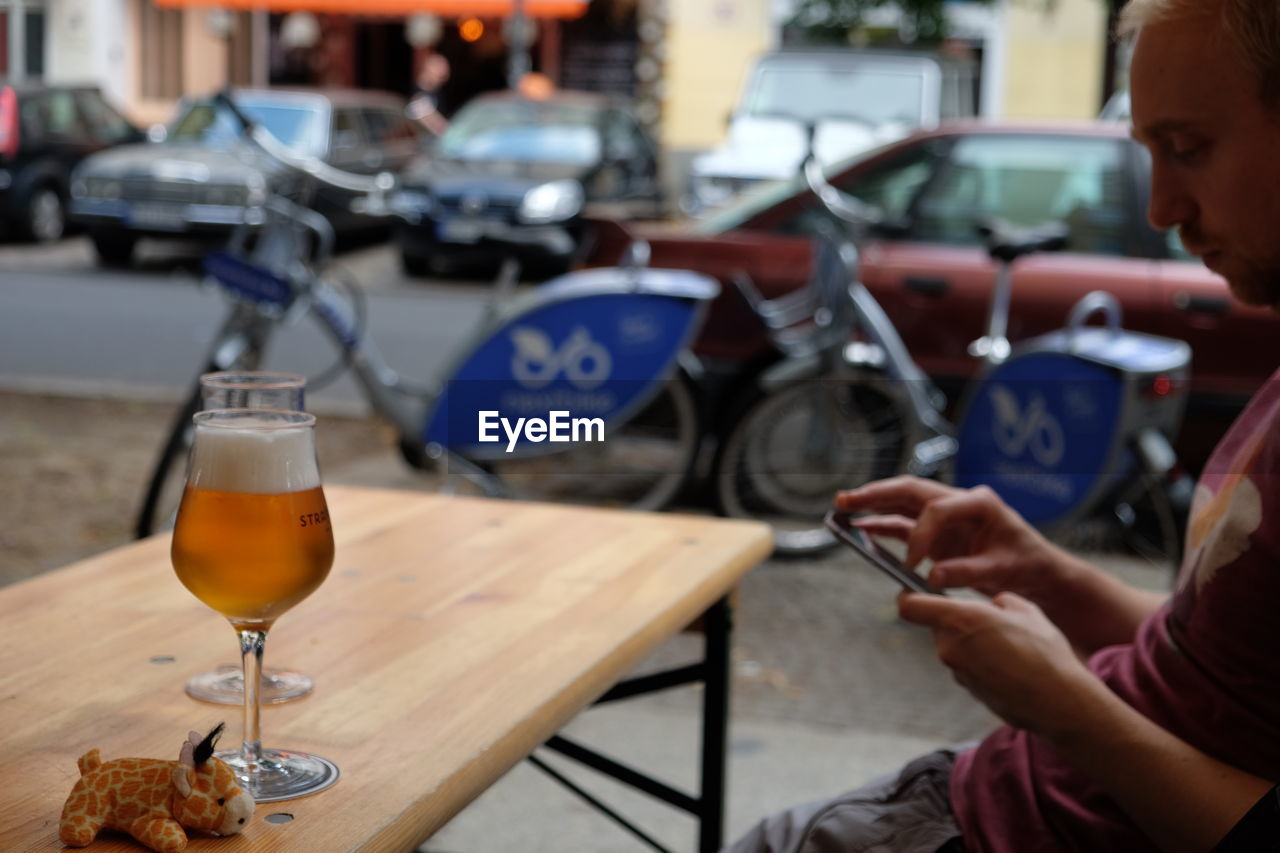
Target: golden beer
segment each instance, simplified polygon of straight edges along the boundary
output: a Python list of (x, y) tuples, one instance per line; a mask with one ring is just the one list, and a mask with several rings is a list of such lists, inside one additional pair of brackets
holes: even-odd
[(332, 533), (323, 491), (319, 488), (281, 494), (261, 494), (207, 490), (189, 486), (185, 491), (173, 537), (171, 559), (179, 580), (200, 600), (229, 619), (236, 627), (265, 631), (282, 614), (312, 593), (326, 578), (334, 558)]

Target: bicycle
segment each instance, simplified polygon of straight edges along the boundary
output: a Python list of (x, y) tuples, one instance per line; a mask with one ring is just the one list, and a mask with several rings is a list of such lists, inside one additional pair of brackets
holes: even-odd
[[(297, 198), (268, 197), (254, 223), (241, 223), (225, 248), (204, 258), (205, 277), (225, 292), (232, 304), (199, 372), (254, 369), (263, 366), (272, 335), (280, 326), (307, 317), (316, 322), (339, 351), (339, 359), (312, 382), (319, 385), (349, 368), (375, 414), (394, 428), (401, 454), (412, 468), (440, 472), (451, 489), (466, 483), (486, 496), (571, 500), (646, 509), (662, 508), (680, 491), (692, 471), (700, 432), (696, 404), (680, 362), (718, 284), (691, 271), (648, 269), (645, 244), (633, 245), (627, 260), (614, 268), (574, 271), (545, 283), (535, 293), (513, 296), (518, 267), (505, 262), (485, 315), (440, 378), (429, 384), (410, 384), (387, 364), (365, 332), (363, 293), (352, 281), (324, 268), (333, 248), (333, 232), (325, 218), (304, 205), (308, 194), (327, 184), (363, 194), (356, 200), (368, 210), (391, 210), (395, 182), (388, 174), (371, 177), (349, 174), (290, 151), (241, 113), (225, 93), (216, 99), (237, 118), (248, 140), (305, 179)], [(197, 386), (177, 413), (153, 470), (134, 531), (146, 537), (170, 519), (177, 504), (183, 464), (191, 439), (191, 417), (201, 404)], [(556, 414), (573, 412), (570, 440), (558, 441)], [(527, 428), (508, 442), (500, 428), (521, 423)], [(582, 425), (590, 442), (575, 432)]]
[[(970, 345), (969, 352), (983, 363), (983, 372), (968, 388), (955, 425), (944, 418), (945, 397), (919, 369), (876, 300), (858, 279), (858, 243), (870, 228), (886, 226), (877, 210), (831, 186), (811, 156), (804, 164), (804, 179), (835, 220), (853, 229), (824, 233), (817, 239), (831, 245), (824, 271), (828, 310), (851, 321), (855, 339), (800, 368), (765, 376), (718, 451), (714, 472), (717, 506), (727, 515), (770, 521), (781, 553), (814, 553), (835, 544), (821, 519), (835, 491), (901, 472), (936, 477), (964, 486), (987, 484), (1039, 528), (1058, 531), (1105, 509), (1138, 541), (1143, 504), (1156, 519), (1153, 549), (1176, 558), (1191, 492), (1190, 480), (1181, 473), (1168, 438), (1181, 421), (1190, 351), (1185, 342), (1124, 331), (1115, 298), (1099, 290), (1087, 295), (1072, 310), (1065, 329), (1011, 346), (1006, 336), (1013, 263), (1029, 253), (1063, 247), (1066, 228), (1054, 223), (1027, 230), (990, 222), (985, 230), (989, 254), (999, 263), (984, 335)], [(790, 347), (788, 297), (766, 301), (745, 281), (738, 284), (781, 348)], [(1107, 318), (1106, 328), (1084, 325), (1098, 311)], [(1082, 438), (1082, 425), (1091, 421), (1103, 425)]]

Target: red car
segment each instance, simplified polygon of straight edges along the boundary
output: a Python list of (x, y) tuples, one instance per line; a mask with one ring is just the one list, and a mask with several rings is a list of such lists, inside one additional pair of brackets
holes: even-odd
[[(873, 234), (863, 245), (861, 278), (890, 315), (919, 364), (947, 390), (955, 391), (979, 366), (965, 348), (983, 333), (996, 268), (984, 249), (976, 225), (991, 216), (1024, 226), (1058, 219), (1071, 228), (1067, 250), (1031, 256), (1016, 263), (1008, 334), (1012, 342), (1063, 326), (1070, 306), (1091, 289), (1108, 290), (1121, 301), (1126, 328), (1184, 339), (1193, 349), (1191, 393), (1181, 449), (1193, 467), (1247, 398), (1275, 368), (1280, 318), (1273, 310), (1243, 306), (1230, 296), (1226, 282), (1183, 251), (1175, 234), (1153, 231), (1144, 219), (1149, 187), (1149, 161), (1145, 150), (1129, 138), (1127, 125), (1116, 123), (1022, 125), (963, 122), (920, 133), (832, 169), (827, 175), (833, 185), (881, 208), (893, 222), (892, 234)], [(775, 292), (798, 284), (796, 270), (789, 263), (767, 263), (770, 243), (787, 257), (802, 257), (775, 238), (762, 241), (764, 251), (742, 252), (762, 232), (778, 235), (808, 235), (829, 214), (800, 179), (761, 188), (720, 212), (685, 227), (682, 237), (653, 234), (655, 266), (674, 254), (691, 265), (722, 276), (735, 267), (751, 276), (761, 290)], [(711, 332), (725, 332), (712, 316)]]

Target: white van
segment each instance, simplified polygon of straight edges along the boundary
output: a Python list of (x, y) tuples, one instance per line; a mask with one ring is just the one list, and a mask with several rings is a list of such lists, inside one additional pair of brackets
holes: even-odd
[(729, 123), (728, 137), (721, 146), (692, 160), (690, 196), (684, 205), (691, 212), (719, 206), (750, 185), (794, 176), (807, 152), (806, 125), (814, 125), (814, 154), (824, 166), (902, 137), (920, 127), (932, 127), (942, 120), (977, 114), (977, 79), (973, 63), (939, 58), (930, 54), (847, 49), (787, 49), (763, 55), (753, 66)]

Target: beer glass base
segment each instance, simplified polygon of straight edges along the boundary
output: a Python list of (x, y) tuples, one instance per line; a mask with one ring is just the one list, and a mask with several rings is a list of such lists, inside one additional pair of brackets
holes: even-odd
[(240, 751), (220, 751), (215, 754), (235, 772), (242, 788), (252, 796), (257, 803), (275, 802), (307, 796), (324, 790), (337, 783), (340, 773), (339, 768), (332, 762), (322, 757), (290, 750), (263, 749), (255, 772), (251, 772)]
[[(185, 690), (192, 698), (209, 703), (239, 706), (244, 702), (242, 669), (240, 665), (223, 665), (214, 670), (191, 677), (186, 683)], [(269, 668), (264, 670), (261, 682), (260, 699), (262, 704), (279, 704), (294, 701), (311, 693), (314, 688), (314, 679), (296, 671)]]

